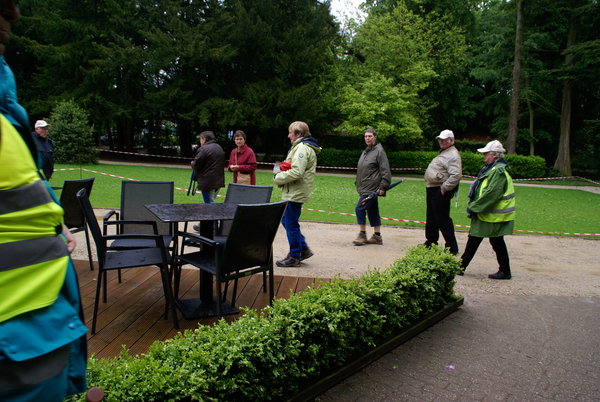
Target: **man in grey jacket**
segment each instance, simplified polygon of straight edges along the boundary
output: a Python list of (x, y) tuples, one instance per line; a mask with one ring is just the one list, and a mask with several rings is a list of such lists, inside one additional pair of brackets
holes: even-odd
[(440, 231), (445, 239), (445, 248), (449, 248), (450, 252), (456, 256), (459, 252), (454, 230), (453, 222), (450, 216), (450, 201), (458, 189), (458, 185), (462, 175), (462, 163), (460, 155), (454, 144), (454, 133), (450, 130), (443, 130), (437, 138), (441, 149), (438, 154), (429, 165), (425, 174), (427, 208), (425, 232), (426, 240), (424, 244), (427, 248), (432, 244), (437, 245)]
[[(377, 197), (367, 203), (362, 204), (360, 203), (372, 193), (377, 192), (378, 196), (384, 196), (391, 182), (391, 172), (387, 156), (382, 146), (377, 140), (377, 136), (374, 129), (367, 129), (364, 134), (365, 142), (367, 146), (361, 155), (358, 164), (355, 184), (357, 191), (360, 196), (355, 211), (360, 230), (358, 237), (353, 242), (354, 245), (375, 244), (382, 245), (381, 226)], [(366, 216), (374, 230), (372, 237), (367, 240), (366, 231)]]

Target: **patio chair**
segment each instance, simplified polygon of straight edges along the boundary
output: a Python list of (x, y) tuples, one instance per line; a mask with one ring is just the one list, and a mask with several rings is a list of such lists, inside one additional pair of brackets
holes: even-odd
[[(172, 244), (173, 238), (173, 224), (160, 221), (157, 217), (144, 207), (145, 204), (173, 204), (174, 181), (132, 181), (124, 180), (122, 182), (120, 212), (113, 210), (108, 212), (103, 219), (103, 235), (107, 235), (109, 226), (116, 226), (116, 234), (161, 234), (165, 247), (172, 252), (176, 246)], [(111, 250), (123, 250), (144, 247), (154, 247), (154, 241), (145, 239), (117, 239), (107, 247)], [(132, 221), (155, 222), (157, 231), (146, 223), (121, 225), (121, 221)], [(121, 272), (118, 271), (118, 282), (121, 283)], [(111, 220), (114, 216), (117, 220)]]
[[(243, 184), (230, 183), (228, 186), (224, 203), (251, 204), (270, 203), (273, 186), (268, 186), (244, 185)], [(225, 242), (232, 224), (231, 219), (226, 221), (220, 221), (215, 238), (218, 242)]]
[[(134, 220), (145, 221), (152, 221), (156, 222), (158, 233), (162, 235), (166, 247), (169, 248), (171, 242), (173, 237), (173, 223), (164, 223), (143, 206), (147, 204), (173, 204), (174, 181), (130, 181), (124, 180), (122, 182), (120, 212), (113, 210), (108, 212), (103, 219), (103, 234), (108, 235), (107, 230), (110, 225), (116, 225), (116, 234), (154, 234), (152, 228), (145, 224), (138, 225), (134, 224), (122, 225), (115, 221), (110, 220), (113, 216), (117, 219), (132, 221)], [(109, 245), (109, 249), (124, 249), (135, 247), (154, 246), (152, 241), (117, 240)]]
[[(225, 203), (250, 204), (254, 204), (269, 203), (271, 198), (273, 187), (269, 186), (243, 185), (244, 184), (229, 183), (224, 201)], [(232, 220), (223, 220), (218, 222), (215, 232), (214, 240), (221, 244), (225, 244), (232, 224)], [(192, 239), (185, 239), (182, 243), (181, 254), (184, 254), (184, 250), (186, 246), (197, 247), (201, 246)], [(266, 271), (263, 276), (263, 286), (266, 287)], [(178, 288), (176, 285), (174, 294), (177, 300), (178, 295)], [(187, 221), (184, 227), (184, 232), (187, 232)], [(226, 293), (228, 284), (226, 283), (224, 293)]]
[[(237, 203), (252, 204), (269, 203), (271, 198), (273, 187), (269, 186), (243, 185), (242, 184), (230, 183), (228, 186), (224, 202), (227, 203)], [(224, 244), (231, 227), (232, 222), (230, 219), (225, 221), (219, 221), (215, 231), (214, 239), (220, 243)], [(191, 239), (182, 243), (182, 254), (185, 246), (193, 246), (197, 247), (200, 246)], [(184, 227), (184, 231), (187, 232), (187, 221)]]
[[(213, 275), (216, 279), (218, 319), (222, 317), (224, 303), (226, 294), (226, 289), (222, 294), (221, 285), (234, 279), (235, 283), (232, 295), (231, 306), (234, 307), (237, 290), (237, 279), (246, 276), (262, 272), (269, 272), (269, 297), (271, 305), (274, 293), (273, 272), (273, 242), (288, 201), (282, 201), (274, 203), (262, 204), (239, 205), (232, 223), (227, 240), (224, 244), (202, 236), (190, 233), (181, 233), (182, 236), (203, 244), (203, 248), (197, 252), (176, 256), (173, 264), (176, 268), (174, 282), (177, 289), (180, 281), (181, 265), (189, 264)], [(263, 284), (263, 292), (267, 291)]]
[[(172, 259), (164, 244), (163, 236), (155, 234), (129, 234), (103, 235), (95, 216), (85, 189), (82, 189), (76, 194), (87, 221), (88, 226), (96, 245), (98, 260), (98, 275), (91, 333), (95, 333), (99, 299), (101, 288), (103, 288), (103, 302), (107, 302), (107, 271), (155, 265), (159, 266), (165, 299), (165, 319), (168, 319), (168, 313), (170, 307), (175, 329), (179, 328), (175, 306), (173, 300), (170, 282), (169, 265)], [(110, 250), (107, 245), (108, 242), (118, 240), (144, 240), (146, 245), (149, 241), (154, 243), (154, 247), (148, 247), (130, 248), (126, 250)], [(140, 221), (118, 221), (124, 228), (128, 223), (140, 225)], [(156, 226), (156, 222), (146, 222), (151, 226)]]
[(89, 234), (86, 223), (86, 219), (76, 196), (77, 192), (84, 187), (88, 196), (91, 192), (95, 177), (90, 178), (74, 180), (65, 180), (64, 182), (60, 196), (60, 203), (64, 211), (64, 222), (66, 227), (73, 233), (84, 231), (86, 240), (90, 268), (93, 272), (92, 252), (91, 249)]

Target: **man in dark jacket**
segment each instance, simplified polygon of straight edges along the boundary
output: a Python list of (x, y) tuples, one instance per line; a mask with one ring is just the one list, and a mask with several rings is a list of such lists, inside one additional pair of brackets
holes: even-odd
[(220, 188), (225, 187), (224, 170), (224, 152), (221, 146), (216, 143), (214, 134), (210, 131), (205, 131), (200, 134), (200, 147), (197, 152), (195, 157), (191, 164), (192, 169), (197, 172), (198, 178), (198, 188), (202, 193), (204, 203), (214, 203)]
[[(360, 229), (357, 239), (353, 241), (353, 245), (375, 244), (382, 245), (381, 228), (381, 221), (379, 213), (377, 197), (368, 203), (361, 204), (361, 202), (373, 192), (377, 192), (378, 196), (384, 196), (391, 182), (391, 172), (387, 156), (381, 145), (377, 140), (377, 136), (374, 129), (367, 129), (364, 135), (365, 142), (367, 146), (359, 159), (355, 184), (357, 191), (360, 196), (359, 200), (355, 209), (357, 219)], [(371, 226), (374, 228), (374, 234), (367, 241), (366, 230), (366, 220), (367, 214)]]
[(54, 148), (53, 141), (47, 137), (49, 124), (43, 120), (38, 120), (35, 124), (35, 130), (32, 134), (42, 162), (42, 170), (47, 181), (51, 180), (54, 168), (53, 156), (54, 152)]

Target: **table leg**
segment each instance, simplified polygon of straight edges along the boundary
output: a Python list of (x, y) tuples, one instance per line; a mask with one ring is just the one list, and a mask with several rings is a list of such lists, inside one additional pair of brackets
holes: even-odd
[[(192, 319), (217, 316), (217, 296), (213, 296), (213, 275), (202, 270), (199, 270), (200, 279), (199, 294), (199, 299), (180, 299), (175, 301), (177, 305), (187, 319)], [(204, 237), (212, 239), (214, 236), (214, 221), (200, 221), (200, 234)], [(232, 307), (230, 301), (225, 301), (222, 306), (223, 315), (239, 313), (239, 309)]]

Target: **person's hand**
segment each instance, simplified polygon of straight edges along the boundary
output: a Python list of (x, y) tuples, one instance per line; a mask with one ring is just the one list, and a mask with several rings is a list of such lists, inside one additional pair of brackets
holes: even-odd
[(467, 216), (468, 218), (472, 218), (475, 214), (467, 207), (466, 212), (467, 212)]
[(63, 225), (63, 230), (65, 234), (65, 236), (67, 240), (67, 248), (69, 253), (72, 253), (76, 247), (76, 242), (74, 237), (72, 233), (68, 230), (66, 226)]
[(378, 195), (380, 196), (384, 196), (386, 192), (384, 190), (380, 189), (378, 191)]
[(233, 165), (229, 168), (231, 168), (231, 171), (235, 172), (239, 171), (239, 165)]
[(444, 195), (446, 191), (445, 190), (443, 186), (440, 187), (441, 193), (443, 195)]

